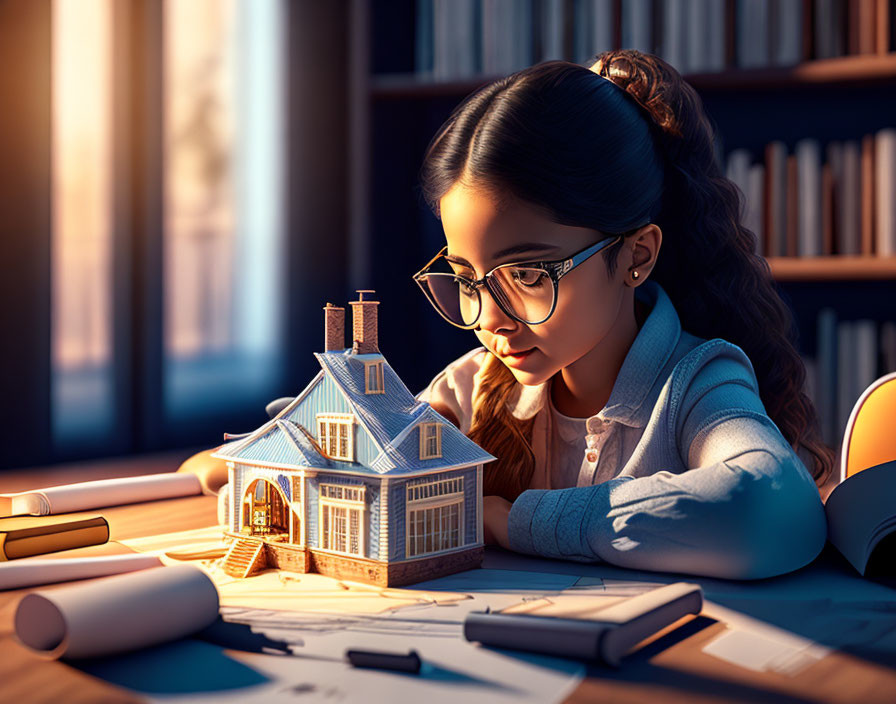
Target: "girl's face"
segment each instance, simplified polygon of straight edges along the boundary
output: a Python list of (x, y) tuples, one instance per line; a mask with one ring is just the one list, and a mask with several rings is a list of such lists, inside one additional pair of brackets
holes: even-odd
[[(507, 315), (498, 307), (487, 288), (481, 288), (482, 307), (476, 334), (481, 343), (505, 363), (519, 382), (525, 385), (538, 385), (586, 357), (595, 363), (605, 356), (599, 352), (602, 345), (613, 348), (614, 332), (622, 328), (621, 317), (627, 309), (631, 317), (634, 289), (624, 283), (631, 253), (622, 248), (614, 275), (609, 277), (602, 253), (596, 254), (565, 275), (559, 282), (556, 310), (546, 322), (535, 325), (520, 323)], [(448, 247), (447, 253), (458, 274), (477, 280), (496, 266), (506, 263), (563, 259), (602, 239), (604, 235), (593, 229), (557, 224), (528, 204), (511, 198), (503, 209), (486, 193), (455, 184), (440, 201), (441, 217)]]

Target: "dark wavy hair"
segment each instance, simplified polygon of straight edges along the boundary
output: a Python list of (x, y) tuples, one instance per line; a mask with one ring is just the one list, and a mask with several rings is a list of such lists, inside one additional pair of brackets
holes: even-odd
[[(815, 408), (803, 391), (806, 371), (795, 347), (795, 328), (789, 309), (778, 294), (766, 260), (755, 253), (755, 235), (740, 222), (744, 194), (722, 174), (713, 154), (713, 129), (697, 93), (672, 66), (655, 56), (629, 49), (598, 53), (589, 63), (591, 68), (563, 61), (546, 61), (481, 87), (458, 105), (428, 145), (420, 175), (423, 197), (438, 218), (440, 198), (457, 183), (478, 189), (502, 202), (508, 195), (526, 201), (560, 224), (590, 228), (612, 234), (627, 233), (651, 221), (663, 231), (663, 246), (651, 275), (669, 295), (686, 331), (705, 339), (722, 338), (741, 347), (753, 363), (765, 409), (795, 450), (809, 453), (816, 484), (823, 483), (833, 467), (833, 452), (820, 439)], [(511, 500), (528, 487), (534, 467), (528, 427), (521, 426), (504, 407), (516, 380), (499, 359), (488, 359), (474, 408), (470, 437), (500, 458), (486, 471), (485, 494), (499, 494)], [(611, 274), (623, 241), (602, 252)]]

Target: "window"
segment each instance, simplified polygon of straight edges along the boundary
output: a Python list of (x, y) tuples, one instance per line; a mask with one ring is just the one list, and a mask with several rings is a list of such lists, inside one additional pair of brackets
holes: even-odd
[(384, 389), (383, 372), (383, 361), (365, 363), (365, 394), (381, 394), (385, 393)]
[(331, 485), (325, 484), (320, 486), (321, 497), (326, 498), (349, 501), (360, 502), (364, 502), (364, 487), (337, 485)]
[(102, 0), (51, 0), (51, 21), (51, 238), (50, 265), (52, 324), (49, 340), (49, 363), (53, 459), (194, 444), (212, 428), (242, 427), (246, 413), (229, 409), (260, 408), (276, 392), (286, 372), (284, 307), (286, 207), (284, 133), (288, 128), (285, 76), (289, 5), (279, 0), (163, 0), (128, 11), (133, 3)]
[(354, 462), (353, 430), (354, 420), (353, 416), (349, 414), (322, 414), (317, 416), (318, 430), (318, 441), (320, 446), (329, 457)]
[(51, 265), (52, 269), (52, 418), (55, 443), (67, 447), (108, 441), (115, 431), (113, 347), (113, 251), (112, 88), (112, 6), (99, 0), (55, 0), (53, 4), (53, 124), (52, 169), (53, 189)]
[(321, 484), (320, 489), (321, 536), (320, 543), (323, 549), (358, 555), (362, 555), (364, 551), (364, 487), (327, 484)]
[(441, 443), (441, 423), (422, 423), (420, 426), (420, 440), (419, 455), (421, 460), (426, 459), (438, 458), (442, 456)]
[(464, 543), (463, 528), (464, 505), (463, 486), (463, 476), (443, 480), (416, 482), (407, 486), (407, 534), (406, 549), (407, 557), (413, 557), (460, 547)]
[(422, 482), (407, 485), (407, 502), (409, 503), (454, 494), (463, 495), (463, 477), (456, 477), (449, 479), (444, 479), (435, 481), (429, 480)]
[(163, 389), (166, 412), (174, 418), (203, 416), (223, 398), (229, 403), (252, 401), (271, 393), (282, 373), (282, 254), (285, 246), (283, 216), (284, 164), (282, 146), (284, 91), (284, 60), (281, 42), (282, 4), (268, 1), (165, 0), (163, 12), (163, 214), (163, 338), (164, 342)]

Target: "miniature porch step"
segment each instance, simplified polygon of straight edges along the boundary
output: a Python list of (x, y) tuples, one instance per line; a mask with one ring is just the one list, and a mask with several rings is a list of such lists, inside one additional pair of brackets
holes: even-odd
[(264, 544), (260, 541), (236, 539), (224, 559), (222, 568), (226, 574), (238, 578), (245, 578), (258, 571), (264, 566)]

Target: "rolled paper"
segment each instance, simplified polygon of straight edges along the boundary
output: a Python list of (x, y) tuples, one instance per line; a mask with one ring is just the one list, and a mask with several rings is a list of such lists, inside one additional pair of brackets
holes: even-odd
[(43, 515), (68, 513), (104, 507), (184, 496), (202, 494), (202, 485), (197, 475), (186, 473), (164, 473), (141, 476), (99, 480), (39, 489), (13, 494), (0, 495), (0, 515)]
[(220, 448), (216, 447), (195, 454), (183, 462), (178, 469), (177, 473), (187, 473), (196, 476), (201, 484), (203, 493), (207, 495), (216, 495), (224, 484), (228, 482), (228, 470), (226, 461), (211, 456)]
[(146, 569), (164, 565), (157, 556), (140, 554), (125, 554), (90, 557), (47, 559), (30, 559), (0, 564), (0, 590), (8, 590), (74, 580), (106, 576)]
[(168, 566), (108, 577), (88, 583), (30, 593), (19, 602), (14, 619), (16, 637), (24, 645), (47, 659), (73, 659), (99, 657), (130, 651), (182, 638), (203, 629), (216, 620), (219, 610), (218, 593), (211, 579), (199, 568), (189, 565)]

